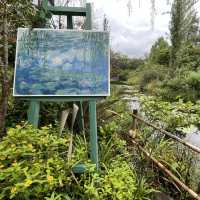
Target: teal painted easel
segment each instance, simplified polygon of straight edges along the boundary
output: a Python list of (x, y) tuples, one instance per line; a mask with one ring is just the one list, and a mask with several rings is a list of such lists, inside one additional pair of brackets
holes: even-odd
[[(89, 115), (90, 137), (90, 158), (92, 162), (96, 164), (96, 168), (98, 169), (98, 151), (97, 130), (96, 107), (96, 101), (99, 97), (28, 97), (22, 99), (30, 101), (30, 103), (28, 111), (28, 120), (33, 126), (37, 128), (39, 123), (39, 119), (40, 105), (41, 102), (77, 102), (80, 111), (79, 112), (79, 118), (82, 120), (79, 120), (80, 129), (84, 129), (83, 107), (82, 105), (83, 101), (88, 101), (89, 103)], [(91, 4), (86, 4), (86, 7), (68, 7), (54, 6), (48, 3), (48, 0), (43, 0), (42, 5), (43, 9), (48, 12), (49, 12), (54, 15), (63, 15), (67, 16), (67, 28), (69, 29), (73, 29), (73, 16), (85, 16), (86, 18), (85, 29), (87, 30), (91, 30), (92, 28), (92, 18), (91, 11), (92, 13)]]

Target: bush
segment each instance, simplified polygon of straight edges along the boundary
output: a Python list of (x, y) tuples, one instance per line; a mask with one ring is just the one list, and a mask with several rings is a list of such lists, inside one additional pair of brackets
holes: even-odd
[(144, 112), (146, 117), (148, 116), (148, 120), (154, 122), (152, 123), (157, 123), (162, 124), (163, 128), (168, 130), (174, 133), (178, 130), (183, 130), (181, 129), (189, 127), (192, 125), (197, 125), (199, 124), (200, 116), (200, 111), (199, 107), (191, 102), (186, 102), (184, 103), (180, 98), (178, 101), (171, 103), (167, 101), (165, 101), (157, 97), (150, 96), (146, 97), (147, 96), (141, 96), (140, 100), (142, 106), (140, 111)]
[[(21, 200), (40, 200), (44, 199), (49, 200), (74, 200), (78, 199), (83, 200), (91, 199), (98, 200), (109, 199), (117, 200), (132, 199), (136, 193), (137, 183), (136, 177), (133, 169), (129, 165), (127, 161), (124, 157), (129, 157), (125, 147), (125, 142), (117, 137), (115, 124), (111, 124), (100, 128), (100, 145), (101, 171), (97, 172), (94, 164), (91, 164), (88, 158), (88, 147), (84, 137), (78, 136), (74, 137), (74, 144), (72, 158), (69, 162), (67, 157), (70, 139), (69, 134), (59, 138), (56, 130), (50, 126), (39, 129), (35, 129), (30, 126), (22, 126), (18, 125), (14, 128), (8, 129), (8, 134), (0, 143), (0, 199), (4, 200), (8, 199)], [(78, 163), (84, 163), (87, 169), (83, 174), (73, 174), (73, 167)], [(140, 195), (140, 199), (148, 199), (150, 191), (148, 184), (146, 188)]]
[[(147, 65), (142, 71), (139, 76), (140, 76), (140, 81), (139, 83), (141, 91), (145, 91), (149, 89), (147, 88), (148, 84), (151, 84), (151, 82), (154, 82), (153, 85), (156, 85), (156, 81), (157, 82), (163, 81), (166, 75), (166, 71), (165, 67), (164, 67), (160, 65), (155, 65), (149, 66), (149, 64), (147, 64)], [(152, 87), (151, 90), (153, 89)], [(154, 90), (156, 89), (155, 87)]]
[(177, 64), (176, 68), (182, 69), (184, 68), (188, 70), (197, 70), (200, 66), (200, 48), (191, 43), (187, 42), (185, 43), (183, 43), (180, 50), (179, 50), (177, 54), (177, 58), (176, 62)]
[(88, 184), (87, 181), (85, 185), (86, 193), (88, 195), (88, 199), (101, 200), (109, 199), (118, 200), (124, 200), (124, 199), (128, 200), (132, 200), (135, 192), (136, 192), (136, 184), (135, 175), (134, 175), (132, 170), (128, 164), (124, 161), (118, 162), (120, 161), (113, 161), (110, 168), (106, 170), (106, 173), (102, 175), (98, 175), (94, 176), (93, 182)]
[(47, 194), (58, 189), (62, 190), (66, 186), (70, 187), (73, 181), (71, 177), (71, 168), (75, 161), (69, 162), (66, 161), (66, 153), (69, 143), (69, 138), (60, 138), (48, 127), (44, 127), (40, 130), (34, 129), (30, 126), (26, 127), (22, 127), (18, 125), (15, 129), (9, 129), (8, 134), (0, 144), (0, 189), (1, 187), (0, 195), (0, 199), (7, 199), (8, 197), (11, 199), (41, 199)]
[(164, 99), (170, 101), (176, 101), (177, 98), (181, 98), (185, 100), (183, 101), (190, 101), (194, 102), (200, 98), (200, 71), (197, 72), (193, 71), (187, 71), (187, 73), (185, 72), (184, 71), (185, 75), (183, 75), (177, 76), (171, 79), (163, 81), (160, 85), (160, 87), (157, 87), (156, 91), (156, 95), (159, 96), (161, 96), (163, 100)]
[(200, 71), (196, 72), (192, 71), (194, 72), (190, 72), (188, 78), (187, 77), (187, 82), (191, 88), (192, 89), (193, 89), (199, 92), (200, 88)]

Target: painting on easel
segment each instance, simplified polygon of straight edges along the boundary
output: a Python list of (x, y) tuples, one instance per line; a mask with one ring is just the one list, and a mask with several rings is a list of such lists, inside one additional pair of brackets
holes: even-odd
[(110, 71), (109, 50), (109, 32), (85, 31), (64, 30), (46, 29), (35, 29), (31, 30), (24, 28), (18, 28), (16, 62), (15, 67), (14, 88), (13, 92), (14, 96), (108, 96), (110, 93), (109, 75)]

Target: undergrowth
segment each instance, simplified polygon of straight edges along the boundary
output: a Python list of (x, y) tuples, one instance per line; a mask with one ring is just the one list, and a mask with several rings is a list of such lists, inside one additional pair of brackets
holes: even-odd
[[(150, 199), (150, 195), (153, 191), (145, 180), (139, 188), (137, 176), (135, 172), (134, 166), (129, 164), (130, 156), (126, 148), (126, 143), (117, 136), (115, 122), (102, 126), (99, 131), (100, 149), (100, 170), (96, 171), (95, 165), (92, 164), (88, 156), (88, 146), (86, 141), (87, 137), (82, 134), (74, 136), (74, 144), (71, 159), (67, 158), (70, 140), (70, 132), (67, 131), (62, 137), (59, 136), (56, 129), (49, 126), (42, 127), (41, 129), (35, 129), (28, 125), (22, 126), (18, 125), (14, 128), (8, 129), (8, 135), (4, 137), (0, 144), (0, 199), (28, 200), (32, 199), (59, 200), (64, 199), (71, 200), (76, 199), (89, 200), (87, 199), (95, 200), (114, 199), (112, 200), (136, 199), (141, 200), (146, 199)], [(81, 174), (74, 174), (73, 167), (80, 163), (86, 165), (86, 171)]]

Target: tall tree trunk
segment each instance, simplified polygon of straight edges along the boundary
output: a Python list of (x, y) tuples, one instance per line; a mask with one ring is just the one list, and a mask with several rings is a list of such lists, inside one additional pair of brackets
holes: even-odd
[(5, 14), (3, 18), (3, 49), (3, 60), (4, 61), (0, 60), (1, 68), (1, 88), (0, 107), (0, 137), (2, 137), (5, 135), (6, 131), (5, 125), (6, 119), (7, 110), (8, 98), (9, 83), (8, 78), (8, 26), (7, 11), (7, 7), (5, 3), (4, 15)]

